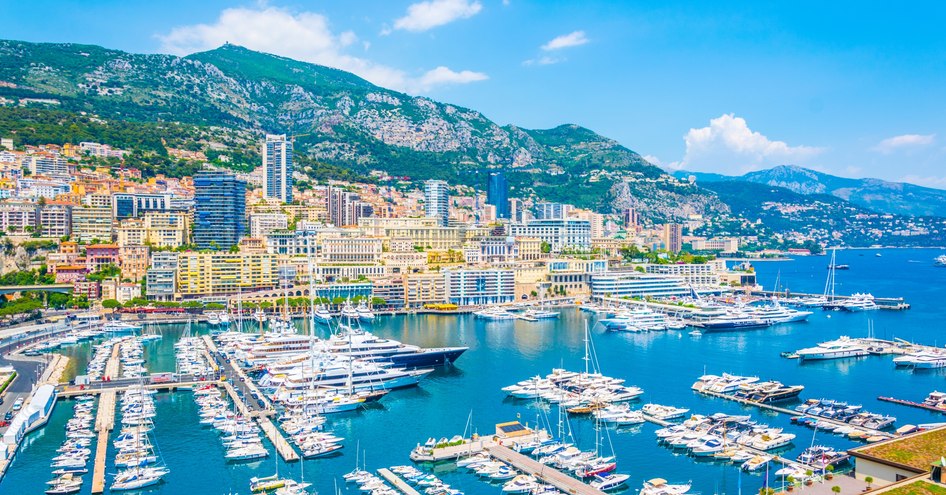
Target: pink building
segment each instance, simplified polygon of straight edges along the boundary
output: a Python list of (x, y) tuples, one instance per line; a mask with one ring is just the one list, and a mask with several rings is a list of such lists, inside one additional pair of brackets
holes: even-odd
[(105, 266), (111, 264), (118, 267), (120, 258), (120, 247), (114, 244), (98, 244), (94, 245), (90, 245), (86, 247), (86, 265), (88, 272), (95, 272)]

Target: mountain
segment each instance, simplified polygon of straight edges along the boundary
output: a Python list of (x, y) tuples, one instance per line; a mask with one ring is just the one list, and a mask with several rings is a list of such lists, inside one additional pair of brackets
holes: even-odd
[(542, 131), (495, 123), (477, 111), (381, 88), (349, 72), (258, 52), (228, 44), (217, 49), (184, 57), (156, 54), (134, 54), (89, 45), (32, 43), (0, 40), (0, 98), (19, 105), (51, 105), (60, 111), (95, 114), (97, 118), (144, 122), (172, 122), (255, 133), (289, 133), (296, 136), (297, 155), (362, 174), (378, 169), (417, 180), (435, 178), (484, 189), (487, 169), (505, 169), (517, 197), (535, 196), (553, 201), (564, 201), (605, 212), (632, 205), (653, 221), (681, 218), (694, 213), (706, 215), (728, 211), (728, 207), (702, 188), (673, 178), (621, 144), (574, 124)]
[(738, 221), (713, 219), (695, 233), (702, 235), (716, 236), (735, 235), (755, 235), (768, 238), (766, 245), (779, 245), (785, 240), (799, 244), (811, 239), (823, 245), (864, 246), (880, 245), (891, 246), (943, 246), (946, 240), (943, 218), (910, 216), (893, 214), (881, 214), (833, 195), (820, 193), (802, 194), (783, 187), (741, 180), (719, 180), (707, 182), (704, 186), (715, 192), (722, 201), (732, 206), (733, 213), (744, 220)]
[(673, 174), (679, 178), (694, 176), (698, 184), (725, 181), (743, 181), (782, 187), (797, 193), (807, 195), (826, 194), (849, 201), (854, 204), (876, 212), (906, 215), (946, 217), (946, 191), (906, 183), (890, 182), (872, 178), (860, 179), (843, 178), (796, 166), (784, 165), (765, 170), (757, 171), (734, 177), (719, 174), (679, 171)]

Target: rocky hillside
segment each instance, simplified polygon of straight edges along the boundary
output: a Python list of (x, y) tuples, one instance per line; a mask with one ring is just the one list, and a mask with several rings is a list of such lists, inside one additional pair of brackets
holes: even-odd
[(484, 188), (486, 168), (506, 169), (518, 196), (534, 195), (552, 200), (563, 200), (604, 211), (630, 204), (640, 207), (645, 216), (657, 220), (669, 219), (683, 212), (711, 214), (729, 209), (706, 190), (677, 181), (621, 144), (574, 124), (546, 130), (531, 130), (496, 124), (477, 111), (378, 87), (348, 72), (253, 51), (232, 45), (185, 57), (133, 54), (87, 45), (0, 41), (0, 95), (10, 104), (49, 105), (68, 112), (90, 112), (103, 118), (145, 122), (172, 122), (230, 128), (258, 133), (285, 132), (297, 135), (296, 148), (315, 160), (363, 173), (375, 169), (416, 179), (439, 178)]

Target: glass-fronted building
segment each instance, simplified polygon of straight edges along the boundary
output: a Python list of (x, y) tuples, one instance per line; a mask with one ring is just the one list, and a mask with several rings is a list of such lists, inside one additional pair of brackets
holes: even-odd
[(202, 172), (194, 176), (195, 198), (194, 233), (194, 242), (199, 249), (213, 249), (226, 250), (237, 244), (246, 231), (245, 206), (246, 183), (228, 172), (213, 171)]
[(502, 171), (494, 171), (489, 173), (488, 179), (487, 198), (487, 204), (495, 206), (496, 210), (496, 217), (502, 219), (510, 219), (509, 192), (509, 188), (507, 179)]

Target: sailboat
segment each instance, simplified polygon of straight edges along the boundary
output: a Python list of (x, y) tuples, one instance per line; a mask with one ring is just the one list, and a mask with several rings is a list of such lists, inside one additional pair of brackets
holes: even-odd
[(149, 324), (146, 324), (139, 339), (144, 343), (156, 341), (162, 339), (162, 334), (154, 329), (153, 325)]
[[(135, 428), (134, 445), (116, 455), (115, 466), (127, 466), (127, 468), (117, 474), (110, 488), (110, 492), (134, 490), (158, 484), (163, 481), (163, 476), (169, 473), (168, 469), (158, 463), (159, 459), (150, 441), (142, 443), (142, 439), (148, 439), (147, 432), (142, 430), (142, 422), (137, 422)], [(123, 394), (122, 403), (131, 403), (140, 402), (143, 410), (153, 409), (153, 401), (148, 393), (140, 383), (138, 388), (130, 389)], [(151, 464), (159, 464), (154, 466), (148, 466)]]

